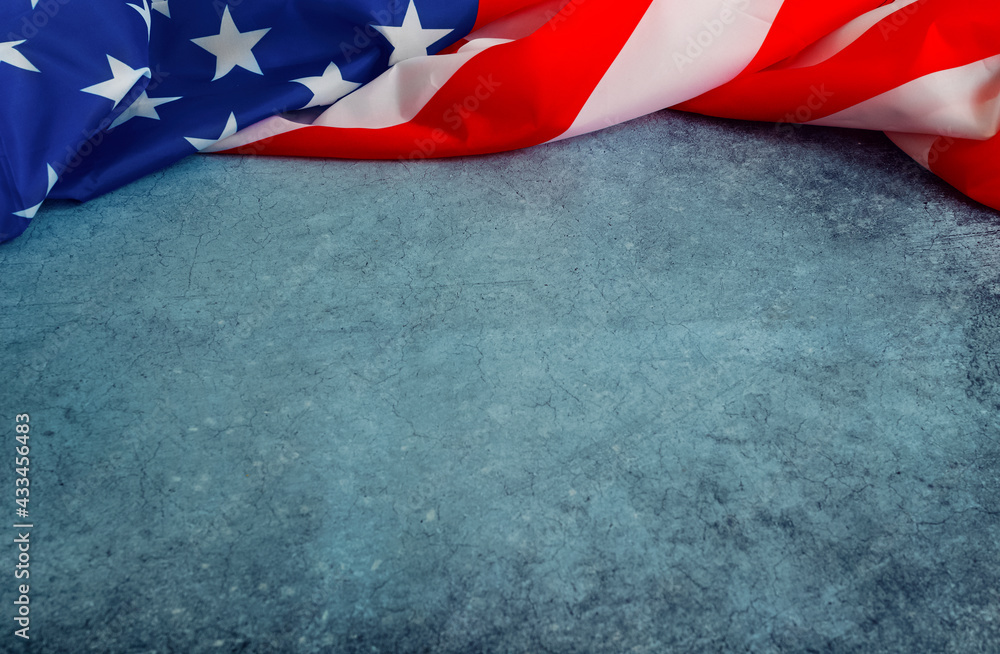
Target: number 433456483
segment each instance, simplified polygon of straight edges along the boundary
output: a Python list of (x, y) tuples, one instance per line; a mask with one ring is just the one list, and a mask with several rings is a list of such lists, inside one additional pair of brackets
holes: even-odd
[(16, 434), (15, 439), (19, 444), (16, 448), (17, 457), (15, 461), (17, 477), (16, 482), (16, 503), (23, 509), (27, 509), (29, 498), (29, 489), (30, 481), (28, 477), (29, 471), (29, 460), (28, 455), (30, 450), (28, 443), (30, 428), (30, 416), (26, 414), (18, 414), (15, 418), (16, 425), (15, 430)]

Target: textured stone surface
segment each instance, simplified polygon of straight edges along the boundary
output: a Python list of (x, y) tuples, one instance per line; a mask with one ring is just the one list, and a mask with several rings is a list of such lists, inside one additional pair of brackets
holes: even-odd
[[(3, 430), (11, 446), (14, 413), (32, 414), (32, 652), (919, 652), (993, 652), (1000, 642), (1000, 418), (1000, 218), (925, 173), (876, 133), (809, 129), (783, 135), (770, 126), (663, 113), (600, 133), (523, 152), (448, 161), (401, 163), (196, 157), (86, 205), (48, 204), (24, 237), (0, 248)], [(9, 621), (0, 649), (26, 652)], [(9, 575), (0, 589), (9, 613), (16, 581)], [(13, 451), (0, 475), (12, 496)], [(12, 571), (15, 552), (10, 544), (0, 553)]]

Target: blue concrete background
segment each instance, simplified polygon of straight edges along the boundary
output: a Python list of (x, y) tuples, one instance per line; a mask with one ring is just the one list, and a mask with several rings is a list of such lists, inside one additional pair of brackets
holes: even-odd
[[(31, 413), (32, 642), (15, 639), (10, 617), (0, 647), (8, 652), (994, 652), (1000, 650), (1000, 347), (1000, 218), (921, 170), (878, 133), (805, 128), (784, 135), (773, 127), (664, 112), (588, 136), (515, 153), (455, 160), (400, 163), (197, 156), (86, 205), (48, 203), (23, 237), (0, 248), (1, 415), (9, 456), (0, 473), (14, 523), (13, 415)], [(8, 527), (0, 596), (12, 617), (15, 530)]]

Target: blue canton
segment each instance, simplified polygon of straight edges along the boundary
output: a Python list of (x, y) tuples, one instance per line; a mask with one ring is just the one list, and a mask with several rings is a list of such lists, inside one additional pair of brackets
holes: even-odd
[(467, 35), (476, 20), (477, 3), (473, 0), (134, 0), (6, 0), (0, 12), (0, 186), (0, 242), (22, 233), (45, 198), (86, 200), (169, 165), (271, 115), (304, 110), (316, 112), (368, 82), (402, 59), (437, 53)]

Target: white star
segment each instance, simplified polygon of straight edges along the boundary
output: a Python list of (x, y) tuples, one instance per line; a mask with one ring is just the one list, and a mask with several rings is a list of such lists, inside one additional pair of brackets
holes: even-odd
[[(25, 218), (30, 219), (34, 217), (41, 206), (43, 202), (39, 202), (38, 204), (19, 212), (15, 212), (14, 215)], [(47, 196), (58, 179), (58, 176), (51, 165), (47, 165), (48, 185), (45, 196)]]
[(30, 61), (14, 48), (26, 41), (24, 40), (0, 43), (0, 62), (5, 62), (16, 67), (29, 71), (40, 72), (37, 68), (32, 65)]
[(195, 44), (211, 53), (217, 57), (216, 72), (212, 81), (218, 80), (238, 66), (256, 74), (263, 74), (251, 50), (258, 42), (271, 28), (266, 28), (243, 33), (239, 32), (231, 16), (227, 5), (223, 13), (219, 35), (191, 39)]
[(207, 139), (191, 137), (185, 137), (186, 140), (200, 152), (220, 141), (236, 133), (238, 129), (234, 113), (231, 113), (229, 117), (226, 125), (222, 133), (218, 139)]
[(394, 48), (389, 61), (390, 66), (409, 58), (428, 55), (427, 48), (452, 32), (452, 29), (423, 29), (413, 0), (410, 1), (405, 14), (402, 26), (372, 26), (382, 34)]
[(143, 0), (143, 7), (133, 4), (128, 4), (140, 14), (147, 26), (147, 39), (149, 38), (151, 30), (151, 19), (150, 8), (146, 1), (147, 0)]
[(170, 12), (168, 4), (169, 0), (152, 0), (152, 9), (157, 11), (164, 15), (168, 18), (170, 18)]
[(109, 80), (80, 90), (84, 92), (94, 94), (114, 101), (116, 107), (142, 77), (152, 77), (149, 68), (134, 69), (107, 54), (113, 77)]
[(338, 66), (331, 61), (321, 76), (308, 77), (293, 80), (291, 81), (305, 85), (313, 94), (312, 101), (301, 108), (330, 105), (360, 86), (360, 84), (344, 80)]
[(31, 5), (33, 10), (35, 8), (38, 1), (39, 0), (31, 0)]
[(149, 98), (145, 90), (141, 94), (122, 114), (121, 113), (109, 127), (112, 129), (122, 124), (135, 117), (143, 117), (156, 120), (160, 120), (156, 107), (163, 104), (181, 99), (182, 96), (158, 98)]

